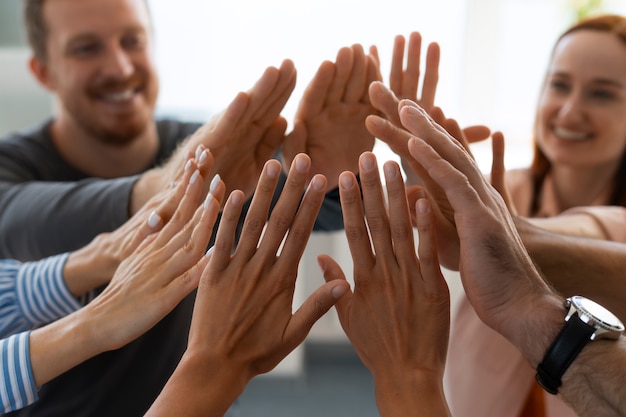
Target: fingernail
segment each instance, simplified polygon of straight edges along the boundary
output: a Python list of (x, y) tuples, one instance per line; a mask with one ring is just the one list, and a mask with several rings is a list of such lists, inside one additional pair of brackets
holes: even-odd
[(206, 198), (205, 199), (204, 204), (204, 208), (205, 210), (209, 208), (212, 200), (214, 199), (214, 196), (210, 193), (208, 193)]
[(332, 296), (336, 299), (340, 299), (342, 296), (346, 294), (347, 290), (348, 289), (344, 286), (343, 286), (337, 285), (339, 286), (335, 286), (331, 291)]
[(308, 169), (310, 164), (308, 158), (307, 158), (303, 156), (298, 156), (300, 157), (296, 157), (295, 164), (296, 162), (296, 170), (300, 173), (305, 173)]
[(397, 166), (394, 164), (390, 162), (387, 163), (385, 163), (384, 168), (383, 166), (386, 181), (387, 180), (392, 180), (396, 178), (398, 173)]
[(417, 202), (417, 210), (419, 214), (427, 214), (429, 210), (429, 207), (426, 199), (419, 199)]
[(149, 214), (148, 224), (150, 228), (154, 228), (157, 226), (161, 219), (161, 218), (154, 210)]
[(201, 145), (198, 145), (195, 152), (195, 159), (198, 160), (200, 159), (200, 154), (201, 156), (202, 149)]
[(266, 172), (268, 176), (272, 178), (276, 178), (278, 176), (280, 169), (278, 165), (274, 163), (269, 163), (266, 168)]
[(353, 180), (350, 174), (346, 173), (340, 175), (340, 183), (341, 187), (345, 190), (349, 190), (353, 188), (354, 184)]
[(216, 174), (213, 178), (210, 184), (210, 191), (211, 193), (215, 192), (221, 180), (221, 178), (219, 174)]
[(368, 117), (371, 123), (376, 126), (383, 126), (384, 124), (384, 119), (381, 118), (381, 117), (373, 115), (372, 115)]
[(376, 168), (376, 161), (374, 156), (370, 153), (363, 153), (360, 159), (361, 165), (361, 167), (364, 171), (369, 172)]
[(199, 170), (196, 169), (192, 175), (189, 180), (189, 184), (194, 184), (200, 175)]
[(319, 176), (315, 176), (312, 180), (310, 185), (314, 190), (319, 191), (323, 190), (325, 183), (323, 177)]
[(212, 246), (206, 251), (205, 256), (206, 258), (207, 256), (207, 258), (211, 256), (213, 252), (214, 248), (214, 246)]
[(192, 165), (192, 161), (190, 160), (188, 160), (185, 165), (184, 170), (184, 172), (186, 172), (190, 169)]
[(231, 204), (240, 204), (242, 200), (242, 196), (241, 193), (237, 193), (233, 192), (230, 196), (229, 199), (230, 197)]
[(208, 155), (206, 150), (203, 150), (198, 161), (201, 163), (206, 160), (206, 159)]

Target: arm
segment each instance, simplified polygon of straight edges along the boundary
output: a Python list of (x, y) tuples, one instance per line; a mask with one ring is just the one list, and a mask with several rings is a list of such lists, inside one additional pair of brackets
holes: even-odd
[[(565, 313), (562, 296), (555, 293), (541, 278), (524, 247), (506, 205), (496, 190), (490, 186), (468, 153), (440, 127), (433, 123), (425, 112), (412, 102), (401, 102), (399, 113), (404, 126), (417, 137), (410, 140), (409, 149), (412, 156), (436, 184), (444, 190), (453, 209), (460, 243), (460, 269), (462, 282), (469, 299), (481, 319), (512, 342), (535, 368), (540, 361), (562, 326)], [(622, 382), (626, 361), (626, 345), (622, 337), (619, 342), (600, 341), (589, 343), (565, 373), (560, 393), (582, 415), (620, 415), (626, 408), (626, 393)]]
[[(98, 234), (110, 231), (120, 226), (128, 219), (127, 204), (131, 189), (136, 177), (110, 180), (84, 180), (76, 182), (46, 182), (30, 180), (22, 183), (0, 182), (0, 257), (25, 261), (38, 259), (83, 247)], [(90, 216), (85, 213), (95, 213)]]
[[(239, 191), (233, 192), (226, 203), (214, 247), (202, 276), (196, 299), (187, 350), (167, 384), (146, 415), (222, 416), (231, 404), (241, 393), (250, 379), (273, 368), (289, 353), (304, 340), (314, 322), (326, 312), (347, 289), (347, 284), (343, 282), (326, 283), (313, 294), (292, 314), (293, 295), (298, 265), (323, 198), (326, 182), (323, 176), (315, 176), (303, 197), (311, 162), (305, 155), (298, 155), (291, 167), (287, 183), (263, 233), (271, 200), (281, 168), (277, 161), (268, 161), (262, 173), (248, 213), (241, 238), (234, 253), (235, 232), (243, 203), (243, 194)], [(277, 252), (284, 239), (284, 246), (277, 257)]]
[[(340, 181), (345, 227), (354, 264), (354, 292), (346, 295), (336, 305), (341, 325), (364, 363), (372, 372), (375, 383), (377, 403), (381, 416), (450, 416), (443, 390), (443, 377), (449, 332), (450, 304), (448, 288), (439, 267), (434, 239), (433, 220), (429, 211), (418, 210), (419, 260), (415, 254), (414, 239), (404, 185), (399, 166), (391, 162), (386, 163), (384, 168), (389, 202), (388, 215), (374, 154), (366, 153), (361, 156), (360, 173), (363, 192), (363, 201), (354, 174), (342, 173)], [(338, 264), (327, 256), (320, 256), (319, 261), (327, 281), (346, 279)], [(365, 210), (364, 216), (361, 200)]]
[(583, 295), (600, 303), (617, 315), (622, 321), (626, 321), (626, 307), (624, 302), (626, 295), (624, 288), (624, 271), (626, 271), (626, 245), (619, 243), (555, 233), (535, 226), (524, 218), (515, 218), (515, 224), (527, 250), (535, 263), (554, 288), (566, 297), (573, 295)]

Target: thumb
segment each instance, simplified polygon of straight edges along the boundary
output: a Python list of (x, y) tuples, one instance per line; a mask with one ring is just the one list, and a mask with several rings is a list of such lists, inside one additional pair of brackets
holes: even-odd
[(349, 284), (344, 280), (334, 280), (324, 284), (309, 296), (293, 315), (292, 319), (285, 331), (285, 339), (289, 345), (295, 346), (301, 343), (305, 339), (313, 325), (342, 297), (349, 291)]

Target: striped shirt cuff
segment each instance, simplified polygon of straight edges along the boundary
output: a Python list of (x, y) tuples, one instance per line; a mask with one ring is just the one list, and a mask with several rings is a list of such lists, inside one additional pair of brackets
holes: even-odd
[(50, 257), (38, 262), (29, 262), (22, 264), (17, 276), (17, 300), (24, 317), (34, 326), (45, 324), (67, 315), (79, 309), (81, 305), (77, 299), (71, 294), (65, 282), (63, 274), (63, 268), (70, 254), (65, 254)]
[(30, 331), (26, 331), (0, 340), (0, 374), (3, 379), (2, 384), (0, 384), (0, 398), (2, 402), (2, 412), (5, 413), (25, 407), (33, 403), (39, 399), (32, 372), (29, 348), (29, 339)]

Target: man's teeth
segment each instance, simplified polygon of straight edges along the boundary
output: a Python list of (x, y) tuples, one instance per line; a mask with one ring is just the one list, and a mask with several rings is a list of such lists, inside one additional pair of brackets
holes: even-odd
[(129, 100), (134, 95), (134, 91), (132, 90), (125, 90), (125, 91), (114, 93), (110, 93), (105, 95), (105, 99), (112, 101), (122, 101)]
[(575, 132), (568, 130), (556, 127), (554, 129), (555, 134), (565, 139), (572, 140), (583, 140), (588, 139), (590, 135), (587, 133)]

